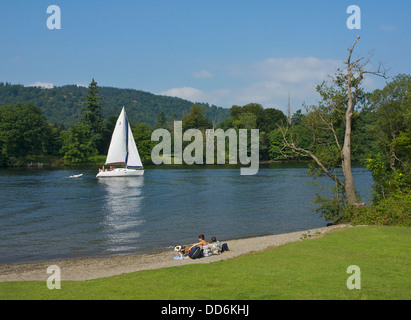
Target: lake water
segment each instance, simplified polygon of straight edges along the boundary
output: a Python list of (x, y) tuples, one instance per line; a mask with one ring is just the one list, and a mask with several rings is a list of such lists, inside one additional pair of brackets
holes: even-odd
[[(314, 181), (303, 167), (272, 166), (268, 168), (261, 168), (256, 176), (241, 176), (238, 168), (193, 167), (188, 168), (167, 169), (162, 167), (146, 169), (144, 177), (95, 179), (96, 170), (4, 169), (0, 170), (0, 263), (32, 262), (57, 259), (141, 253), (169, 249), (178, 244), (190, 244), (196, 242), (198, 235), (204, 233), (208, 241), (213, 235), (222, 240), (290, 232), (325, 226), (326, 222), (313, 211), (313, 205), (308, 204), (320, 190), (308, 182)], [(362, 168), (355, 168), (353, 172), (356, 186), (362, 196), (363, 201), (369, 201), (372, 181), (370, 172)], [(332, 181), (326, 177), (318, 179), (319, 185), (332, 185)], [(81, 178), (67, 178), (72, 174), (84, 173)]]

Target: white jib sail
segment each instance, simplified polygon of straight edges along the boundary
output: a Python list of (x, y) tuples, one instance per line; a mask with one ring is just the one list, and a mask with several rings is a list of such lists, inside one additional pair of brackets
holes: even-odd
[(127, 155), (127, 129), (128, 125), (124, 108), (124, 106), (119, 116), (114, 130), (112, 136), (106, 160), (106, 165), (115, 164), (125, 164), (126, 159)]
[(131, 129), (129, 122), (128, 125), (128, 153), (126, 166), (131, 167), (141, 167), (143, 166), (137, 148)]

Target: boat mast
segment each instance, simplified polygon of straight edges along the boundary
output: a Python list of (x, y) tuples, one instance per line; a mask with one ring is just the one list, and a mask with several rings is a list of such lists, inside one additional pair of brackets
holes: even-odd
[[(129, 128), (127, 115), (125, 111), (126, 110), (124, 110), (125, 118), (126, 134), (126, 151), (125, 166), (126, 170), (127, 168), (127, 164), (129, 152), (128, 143), (128, 128)], [(123, 105), (123, 110), (124, 108), (124, 107)]]
[(287, 119), (289, 124), (291, 124), (291, 113), (290, 98), (290, 90), (289, 88), (288, 99), (288, 119)]

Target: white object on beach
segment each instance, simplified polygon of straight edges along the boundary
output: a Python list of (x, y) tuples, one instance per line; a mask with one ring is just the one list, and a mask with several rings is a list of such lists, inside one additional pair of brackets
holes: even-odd
[(122, 168), (116, 168), (109, 170), (102, 170), (97, 174), (96, 178), (107, 177), (118, 177), (141, 176), (144, 174), (143, 166), (138, 151), (125, 110), (124, 106), (119, 116), (113, 133), (106, 160), (105, 165), (122, 165), (126, 167)]

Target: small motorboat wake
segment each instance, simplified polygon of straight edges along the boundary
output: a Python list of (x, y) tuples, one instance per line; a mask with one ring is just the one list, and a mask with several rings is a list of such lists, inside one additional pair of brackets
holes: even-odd
[(78, 178), (83, 176), (83, 174), (74, 174), (68, 177), (69, 178)]

